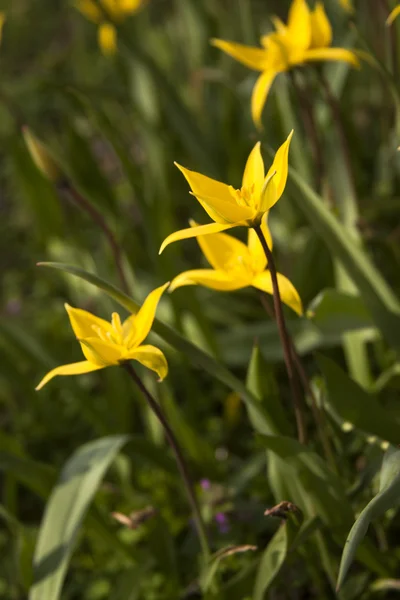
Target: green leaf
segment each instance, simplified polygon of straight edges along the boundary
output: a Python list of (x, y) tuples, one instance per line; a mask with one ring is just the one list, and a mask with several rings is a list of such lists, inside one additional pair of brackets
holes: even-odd
[(40, 530), (34, 558), (34, 575), (35, 581), (30, 592), (29, 600), (57, 600), (60, 596), (69, 561), (77, 535), (81, 526), (83, 519), (107, 469), (124, 443), (128, 440), (128, 436), (109, 436), (91, 442), (80, 447), (67, 462), (63, 469), (58, 482), (49, 499)]
[(263, 600), (268, 589), (281, 569), (287, 556), (289, 545), (288, 523), (284, 522), (278, 529), (269, 543), (262, 556), (256, 577), (253, 593), (253, 600)]
[(400, 452), (397, 448), (389, 447), (384, 457), (382, 467), (379, 492), (369, 503), (360, 514), (350, 531), (343, 551), (337, 584), (337, 590), (341, 587), (356, 553), (358, 547), (365, 536), (370, 523), (389, 509), (393, 507), (398, 506), (400, 494)]
[(319, 354), (317, 360), (326, 382), (328, 401), (343, 420), (349, 422), (366, 433), (375, 435), (394, 444), (398, 444), (400, 437), (400, 424), (393, 415), (380, 406), (375, 396), (368, 393), (354, 381), (333, 361)]
[(316, 298), (309, 304), (307, 311), (307, 317), (322, 331), (326, 334), (333, 334), (339, 332), (353, 331), (359, 329), (370, 328), (375, 327), (371, 315), (361, 297), (333, 289), (328, 288), (320, 292)]
[[(247, 406), (251, 406), (253, 414), (258, 418), (253, 423), (259, 432), (268, 434), (274, 430), (266, 414), (262, 411), (260, 404), (251, 392), (246, 388), (244, 384), (222, 365), (173, 329), (173, 328), (156, 318), (153, 324), (152, 330), (173, 347), (189, 359), (192, 363), (205, 370), (211, 375), (240, 395)], [(141, 306), (128, 296), (96, 275), (85, 271), (77, 267), (60, 263), (46, 262), (38, 265), (63, 271), (69, 273), (90, 283), (102, 290), (128, 311), (135, 314)]]
[(298, 192), (292, 195), (293, 199), (326, 244), (332, 253), (342, 264), (358, 289), (375, 322), (388, 342), (395, 347), (400, 348), (400, 305), (399, 300), (365, 252), (359, 246), (325, 205), (323, 200), (294, 169), (289, 168), (289, 179)]

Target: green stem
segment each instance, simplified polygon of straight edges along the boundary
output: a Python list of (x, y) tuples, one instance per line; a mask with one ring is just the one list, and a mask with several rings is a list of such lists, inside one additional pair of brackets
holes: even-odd
[(168, 442), (174, 452), (178, 468), (182, 478), (192, 510), (194, 522), (204, 557), (206, 563), (211, 553), (207, 534), (195, 493), (194, 488), (182, 450), (160, 406), (145, 386), (140, 378), (131, 364), (126, 362), (122, 365), (141, 392), (147, 401), (150, 407), (160, 422), (164, 430)]
[(279, 333), (283, 349), (284, 359), (288, 376), (294, 408), (299, 442), (303, 444), (306, 443), (306, 431), (302, 406), (302, 400), (296, 377), (294, 371), (293, 358), (291, 350), (292, 344), (286, 327), (277, 277), (277, 273), (273, 257), (263, 233), (260, 225), (256, 225), (254, 229), (260, 241), (267, 259), (268, 265), (271, 275), (273, 290), (273, 296), (275, 315)]

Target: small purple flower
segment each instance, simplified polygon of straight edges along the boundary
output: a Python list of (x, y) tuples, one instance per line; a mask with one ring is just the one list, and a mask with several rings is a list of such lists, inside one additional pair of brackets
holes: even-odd
[(230, 526), (229, 521), (225, 513), (219, 512), (215, 515), (215, 520), (217, 524), (218, 529), (220, 533), (225, 534), (229, 532), (230, 530)]
[(202, 489), (206, 491), (211, 489), (211, 483), (209, 479), (203, 479), (200, 481), (200, 485)]

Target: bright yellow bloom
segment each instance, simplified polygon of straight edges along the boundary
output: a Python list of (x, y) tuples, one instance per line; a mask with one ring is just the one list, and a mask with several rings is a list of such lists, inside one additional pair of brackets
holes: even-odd
[[(273, 289), (270, 271), (266, 269), (267, 261), (263, 248), (254, 229), (249, 229), (247, 246), (241, 241), (225, 233), (220, 233), (204, 236), (197, 236), (197, 240), (203, 253), (213, 269), (200, 269), (183, 272), (172, 281), (169, 291), (173, 291), (179, 287), (190, 285), (202, 285), (209, 288), (221, 291), (230, 291), (252, 286), (269, 294), (273, 294)], [(303, 312), (301, 300), (298, 293), (291, 282), (283, 275), (279, 273), (277, 275), (281, 300), (301, 316)], [(264, 217), (261, 227), (270, 249), (272, 249), (272, 239)], [(195, 228), (197, 223), (192, 222)]]
[(241, 188), (237, 189), (196, 172), (187, 169), (175, 163), (187, 180), (194, 195), (214, 222), (210, 224), (193, 227), (175, 232), (168, 236), (161, 245), (160, 253), (171, 243), (178, 240), (217, 233), (238, 226), (252, 227), (261, 223), (262, 218), (279, 199), (283, 192), (286, 184), (288, 171), (288, 155), (290, 142), (293, 132), (291, 132), (286, 140), (278, 150), (269, 170), (265, 176), (264, 165), (260, 150), (260, 141), (255, 145), (248, 158), (244, 171)]
[(122, 21), (130, 15), (136, 12), (144, 4), (145, 0), (98, 0), (98, 2), (91, 0), (76, 0), (75, 5), (81, 13), (85, 15), (90, 20), (99, 25), (98, 34), (98, 38), (99, 44), (104, 54), (109, 55), (115, 53), (117, 48), (117, 33), (114, 24)]
[(394, 21), (400, 14), (400, 4), (399, 4), (392, 10), (387, 19), (386, 23), (387, 25), (391, 25)]
[(129, 360), (136, 360), (159, 375), (160, 380), (164, 379), (168, 371), (167, 361), (162, 351), (151, 345), (141, 345), (151, 329), (159, 300), (170, 283), (166, 283), (152, 291), (147, 297), (137, 314), (129, 316), (122, 324), (118, 313), (113, 313), (111, 323), (84, 310), (77, 309), (65, 304), (73, 331), (80, 344), (86, 360), (58, 367), (48, 372), (35, 389), (40, 389), (54, 377), (58, 375), (76, 375), (98, 370), (110, 366), (117, 365)]
[(277, 17), (272, 18), (276, 32), (262, 36), (261, 41), (262, 48), (253, 47), (217, 39), (211, 40), (214, 45), (248, 67), (261, 72), (253, 90), (251, 105), (253, 121), (257, 127), (261, 127), (261, 115), (269, 91), (275, 77), (280, 73), (288, 71), (293, 67), (312, 61), (345, 61), (354, 66), (359, 67), (359, 61), (355, 53), (347, 49), (330, 47), (332, 42), (332, 29), (321, 2), (316, 3), (314, 10), (310, 10), (305, 0), (293, 0), (289, 12), (287, 26)]

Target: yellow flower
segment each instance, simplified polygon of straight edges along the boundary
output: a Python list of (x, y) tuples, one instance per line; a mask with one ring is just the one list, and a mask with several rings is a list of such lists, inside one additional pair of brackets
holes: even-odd
[(280, 73), (288, 71), (293, 67), (311, 61), (345, 61), (354, 66), (359, 67), (359, 62), (355, 53), (347, 49), (330, 47), (332, 42), (332, 29), (321, 2), (316, 3), (314, 10), (310, 10), (305, 0), (293, 0), (289, 12), (287, 26), (277, 17), (272, 18), (276, 32), (262, 36), (261, 41), (262, 48), (253, 47), (213, 38), (212, 43), (229, 55), (250, 68), (261, 72), (253, 90), (251, 105), (253, 121), (257, 127), (261, 127), (261, 115), (269, 91), (275, 77)]
[(339, 2), (343, 9), (350, 14), (354, 13), (354, 9), (353, 5), (352, 0), (339, 0)]
[(98, 38), (99, 44), (104, 54), (109, 55), (115, 53), (117, 48), (117, 33), (114, 24), (123, 21), (125, 18), (134, 13), (141, 7), (145, 0), (99, 0), (96, 2), (93, 0), (76, 0), (75, 5), (81, 13), (85, 15), (90, 20), (99, 25), (98, 34)]
[(76, 375), (98, 370), (110, 366), (117, 365), (129, 360), (136, 360), (159, 375), (160, 380), (164, 379), (168, 371), (167, 361), (162, 351), (151, 345), (141, 345), (151, 329), (154, 319), (157, 306), (162, 294), (170, 283), (166, 283), (152, 291), (147, 297), (137, 314), (129, 316), (122, 324), (118, 313), (113, 313), (111, 323), (84, 310), (77, 309), (65, 304), (73, 331), (80, 344), (86, 360), (58, 367), (48, 372), (35, 389), (40, 389), (54, 377), (58, 375)]
[(244, 171), (241, 188), (237, 189), (196, 172), (187, 169), (175, 163), (188, 181), (194, 195), (214, 222), (210, 224), (193, 227), (175, 232), (168, 236), (161, 245), (160, 253), (171, 243), (178, 240), (216, 233), (238, 226), (252, 227), (261, 223), (262, 218), (279, 199), (283, 193), (286, 183), (288, 171), (288, 153), (293, 130), (275, 155), (273, 163), (265, 176), (264, 165), (260, 150), (260, 141), (255, 145), (248, 158)]
[(387, 25), (391, 25), (394, 21), (400, 14), (400, 4), (399, 4), (392, 10), (387, 19), (386, 22)]
[[(263, 248), (254, 229), (249, 229), (247, 245), (235, 238), (224, 233), (220, 233), (204, 236), (197, 236), (197, 240), (203, 253), (213, 269), (205, 269), (189, 270), (178, 275), (172, 282), (169, 291), (173, 291), (179, 287), (190, 285), (202, 285), (209, 288), (221, 291), (230, 291), (252, 286), (269, 294), (273, 294), (273, 289), (270, 271), (266, 269), (267, 261)], [(297, 314), (302, 315), (303, 311), (300, 297), (293, 285), (284, 275), (277, 273), (278, 283), (282, 301), (294, 310)], [(264, 217), (261, 228), (269, 246), (272, 250), (272, 239)], [(196, 223), (192, 222), (192, 226), (196, 228)]]

